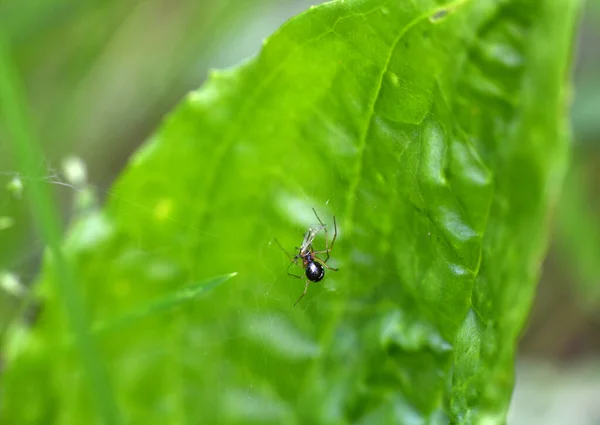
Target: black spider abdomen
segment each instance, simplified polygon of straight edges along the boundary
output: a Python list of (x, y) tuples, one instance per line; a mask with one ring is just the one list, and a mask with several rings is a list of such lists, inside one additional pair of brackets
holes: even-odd
[(309, 262), (306, 267), (306, 276), (310, 281), (314, 282), (318, 282), (323, 279), (324, 275), (324, 269), (322, 265), (316, 262)]

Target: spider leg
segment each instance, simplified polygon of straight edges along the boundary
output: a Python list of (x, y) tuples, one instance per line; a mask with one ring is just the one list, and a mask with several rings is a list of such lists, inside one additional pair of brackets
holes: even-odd
[(289, 257), (288, 258), (293, 260), (294, 257), (289, 254), (288, 252), (275, 237), (274, 239), (275, 241), (283, 252)]
[(289, 272), (290, 267), (294, 264), (298, 266), (297, 261), (300, 257), (301, 256), (297, 255), (293, 257), (289, 254), (276, 238), (275, 237), (275, 241), (286, 255), (287, 256), (288, 256), (291, 261), (292, 262), (288, 265), (287, 272), (288, 275), (291, 276), (302, 279), (302, 276), (297, 275)]
[(322, 263), (326, 263), (329, 259), (332, 248), (337, 236), (337, 226), (335, 216), (333, 216), (334, 224), (334, 235), (330, 245), (328, 243), (328, 234), (326, 228), (324, 228), (325, 235), (326, 241), (326, 249), (324, 250), (317, 251), (313, 251), (313, 254), (327, 254), (327, 258)]
[(332, 249), (337, 236), (337, 227), (336, 220), (335, 216), (333, 216), (334, 226), (334, 235), (332, 241), (330, 246), (329, 244), (328, 250), (330, 250)]
[(301, 279), (302, 279), (302, 276), (300, 276), (292, 273), (291, 274), (289, 270), (290, 268), (293, 264), (298, 265), (296, 262), (299, 257), (297, 255), (297, 257), (293, 259), (291, 263), (288, 265), (287, 272), (288, 275), (291, 276)]
[(312, 207), (313, 213), (314, 211), (315, 216), (319, 222), (321, 226), (325, 227), (325, 225), (322, 221), (317, 214), (315, 209), (313, 208)]
[(306, 280), (305, 288), (303, 293), (297, 300), (294, 304), (293, 307), (295, 307), (302, 298), (306, 295), (308, 287), (310, 283), (310, 281), (308, 280)]
[(331, 245), (329, 243), (329, 239), (328, 232), (326, 226), (322, 221), (317, 214), (315, 209), (313, 208), (312, 208), (315, 215), (315, 216), (319, 222), (322, 227), (325, 234), (326, 244), (326, 249), (321, 251), (318, 251), (318, 253), (323, 253), (327, 254), (327, 258), (323, 261), (328, 262), (330, 256), (330, 252), (332, 249), (334, 243), (337, 236), (337, 228), (335, 216), (333, 216), (334, 224), (334, 236), (332, 240)]
[[(326, 264), (326, 261), (324, 261), (317, 257), (313, 255), (313, 259), (320, 264), (326, 268), (333, 271), (337, 271), (340, 269), (331, 267)], [(314, 252), (313, 254), (315, 254)]]
[[(332, 241), (330, 242), (332, 243), (327, 245), (326, 246), (326, 250), (327, 257), (324, 261), (325, 264), (329, 259), (330, 254), (329, 254), (332, 249), (337, 236), (337, 226), (335, 216), (333, 216), (334, 226), (334, 235)], [(325, 228), (326, 244), (327, 244), (328, 234), (327, 235), (327, 231)]]

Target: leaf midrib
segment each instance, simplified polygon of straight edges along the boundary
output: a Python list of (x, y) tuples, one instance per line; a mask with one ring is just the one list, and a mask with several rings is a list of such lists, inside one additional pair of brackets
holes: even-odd
[[(351, 184), (346, 198), (345, 217), (345, 231), (350, 235), (353, 228), (357, 190), (361, 180), (365, 149), (368, 135), (375, 117), (375, 108), (380, 96), (384, 78), (389, 69), (390, 63), (397, 46), (410, 29), (422, 22), (423, 20), (428, 19), (444, 10), (448, 10), (451, 13), (455, 12), (457, 8), (467, 3), (472, 0), (456, 0), (444, 6), (437, 7), (427, 11), (416, 17), (405, 25), (392, 43), (387, 55), (385, 63), (380, 74), (367, 112), (368, 116), (364, 129), (360, 135), (358, 147), (357, 157), (354, 168), (354, 178)], [(338, 303), (332, 305), (330, 319), (322, 335), (319, 346), (323, 347), (331, 347), (335, 331), (341, 322), (342, 315), (345, 310), (347, 299), (345, 298)], [(307, 374), (314, 381), (315, 377), (323, 375), (323, 357), (319, 357), (313, 364), (311, 369), (311, 373)]]

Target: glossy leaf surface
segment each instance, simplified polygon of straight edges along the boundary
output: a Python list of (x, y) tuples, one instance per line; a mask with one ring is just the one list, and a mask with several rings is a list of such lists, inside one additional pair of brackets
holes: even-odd
[[(560, 187), (566, 161), (565, 88), (577, 2), (569, 1), (428, 1), (364, 0), (326, 3), (293, 19), (267, 40), (260, 54), (240, 67), (213, 73), (208, 83), (185, 99), (128, 166), (103, 213), (86, 215), (74, 226), (66, 242), (93, 321), (109, 321), (190, 283), (236, 271), (239, 276), (167, 314), (145, 316), (130, 326), (102, 334), (99, 340), (122, 415), (127, 423), (226, 424), (257, 423), (266, 424), (503, 423), (511, 394), (516, 342), (529, 309), (545, 247), (549, 209)], [(31, 333), (14, 352), (4, 379), (3, 423), (93, 423), (94, 407), (74, 354), (54, 342), (65, 333), (62, 315), (46, 282), (41, 282), (45, 308)], [(305, 286), (302, 280), (285, 275), (289, 261), (273, 241), (275, 237), (290, 251), (301, 243), (303, 231), (316, 222), (313, 206), (332, 234), (335, 214), (339, 232), (328, 264), (340, 270), (311, 285), (303, 301), (291, 308)], [(326, 236), (322, 232), (314, 245), (322, 250)]]

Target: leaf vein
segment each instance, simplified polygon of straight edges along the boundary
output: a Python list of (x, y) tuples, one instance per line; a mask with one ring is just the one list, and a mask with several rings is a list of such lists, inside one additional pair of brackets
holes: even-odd
[(357, 189), (361, 179), (365, 147), (368, 135), (375, 116), (375, 107), (380, 96), (384, 78), (386, 73), (389, 69), (390, 63), (398, 44), (410, 29), (424, 20), (430, 18), (436, 14), (442, 9), (446, 9), (453, 6), (453, 4), (458, 5), (465, 3), (465, 0), (458, 0), (445, 6), (431, 9), (416, 17), (405, 25), (396, 38), (392, 43), (384, 65), (378, 79), (375, 93), (369, 105), (368, 112), (368, 117), (365, 128), (361, 134), (359, 140), (357, 159), (355, 165), (354, 178), (351, 183), (346, 202), (346, 230), (351, 234), (355, 206)]

